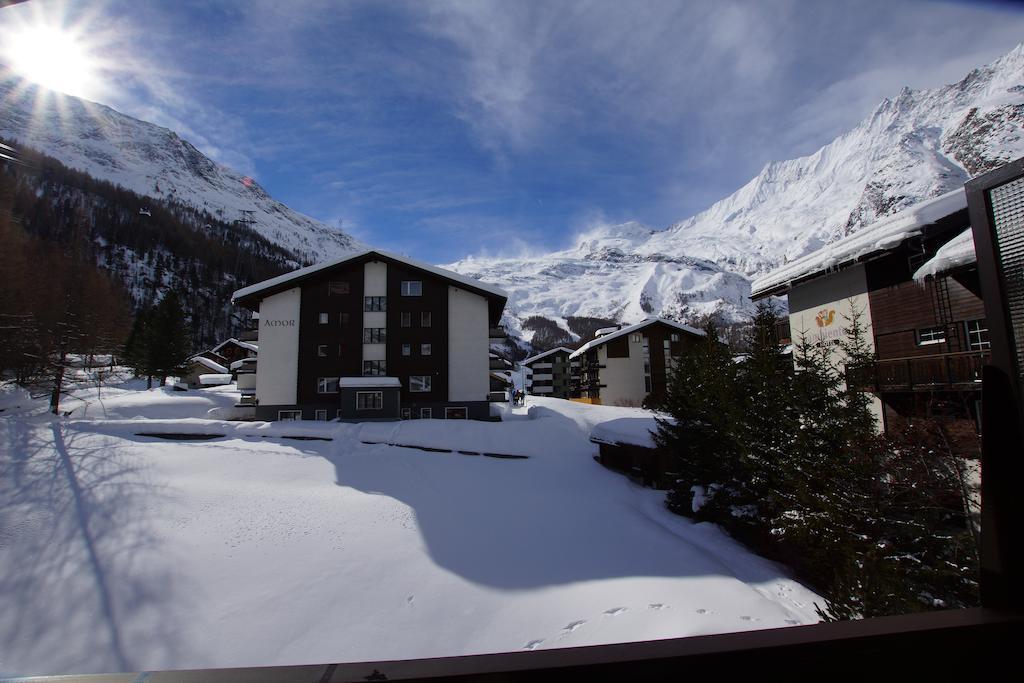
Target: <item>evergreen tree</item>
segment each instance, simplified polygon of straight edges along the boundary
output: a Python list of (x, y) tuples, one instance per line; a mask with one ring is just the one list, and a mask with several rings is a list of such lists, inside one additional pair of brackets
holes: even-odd
[(152, 374), (160, 378), (160, 387), (165, 384), (167, 376), (178, 373), (189, 354), (189, 342), (191, 331), (179, 298), (174, 291), (169, 291), (155, 308), (152, 313), (149, 323), (148, 346), (148, 367)]
[(149, 321), (153, 314), (152, 309), (142, 309), (136, 315), (130, 333), (125, 343), (123, 353), (126, 364), (133, 369), (136, 376), (147, 376), (147, 389), (152, 387), (153, 370), (150, 366), (150, 355), (151, 331)]
[(703, 326), (705, 335), (693, 350), (674, 361), (667, 378), (667, 391), (660, 407), (673, 419), (658, 419), (658, 430), (654, 436), (656, 444), (671, 453), (676, 463), (679, 477), (667, 500), (669, 508), (688, 515), (693, 503), (692, 487), (701, 487), (705, 492), (708, 509), (701, 508), (700, 515), (712, 515), (712, 509), (729, 505), (740, 481), (740, 447), (734, 427), (738, 420), (737, 368), (728, 349), (720, 340), (714, 320), (708, 319)]

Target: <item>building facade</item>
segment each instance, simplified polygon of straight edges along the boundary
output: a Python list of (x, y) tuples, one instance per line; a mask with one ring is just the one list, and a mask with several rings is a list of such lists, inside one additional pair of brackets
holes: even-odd
[(501, 289), (439, 268), (380, 251), (366, 251), (328, 263), (306, 268), (234, 292), (233, 302), (259, 312), (259, 357), (254, 404), (257, 419), (318, 419), (375, 420), (407, 418), (489, 418), (489, 330), (496, 328), (508, 296)]
[(557, 347), (527, 358), (520, 363), (522, 367), (527, 368), (525, 392), (533, 395), (567, 399), (573, 397), (573, 375), (580, 365), (580, 360), (570, 360), (570, 356), (574, 350), (566, 347)]
[(942, 418), (965, 436), (978, 433), (982, 365), (987, 361), (989, 341), (976, 267), (972, 260), (950, 269), (926, 266), (946, 244), (970, 230), (963, 190), (928, 201), (888, 218), (846, 240), (829, 245), (827, 259), (816, 253), (791, 264), (753, 284), (752, 298), (788, 295), (793, 340), (833, 344), (835, 359), (840, 365), (844, 358), (836, 342), (843, 338), (854, 310), (859, 313), (876, 360), (870, 368), (859, 369), (858, 382), (869, 386), (880, 431), (896, 427), (911, 419)]
[(647, 398), (664, 396), (667, 388), (667, 375), (673, 359), (687, 353), (705, 334), (701, 331), (677, 322), (660, 318), (652, 318), (630, 326), (599, 330), (600, 335), (570, 354), (570, 360), (580, 363), (573, 385), (579, 400), (597, 404), (623, 406), (641, 406)]

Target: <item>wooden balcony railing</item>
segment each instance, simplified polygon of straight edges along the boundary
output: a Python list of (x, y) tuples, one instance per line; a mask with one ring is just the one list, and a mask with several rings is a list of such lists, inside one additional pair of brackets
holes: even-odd
[(900, 391), (924, 391), (940, 389), (953, 390), (980, 389), (983, 366), (989, 362), (989, 351), (974, 351), (879, 360), (868, 367), (846, 369), (848, 380), (873, 392)]

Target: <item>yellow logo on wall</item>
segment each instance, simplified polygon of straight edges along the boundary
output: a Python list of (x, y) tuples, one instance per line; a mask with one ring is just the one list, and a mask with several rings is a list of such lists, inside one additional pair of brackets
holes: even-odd
[(835, 315), (835, 309), (821, 309), (816, 316), (815, 320), (819, 328), (827, 327), (834, 323)]

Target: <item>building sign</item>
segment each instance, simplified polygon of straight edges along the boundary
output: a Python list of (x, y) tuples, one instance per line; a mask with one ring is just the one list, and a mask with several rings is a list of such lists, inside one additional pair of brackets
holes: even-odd
[(287, 320), (273, 320), (265, 319), (263, 322), (265, 327), (295, 327), (295, 319)]
[(819, 328), (827, 327), (832, 325), (835, 319), (835, 309), (821, 309), (816, 316), (816, 323)]

